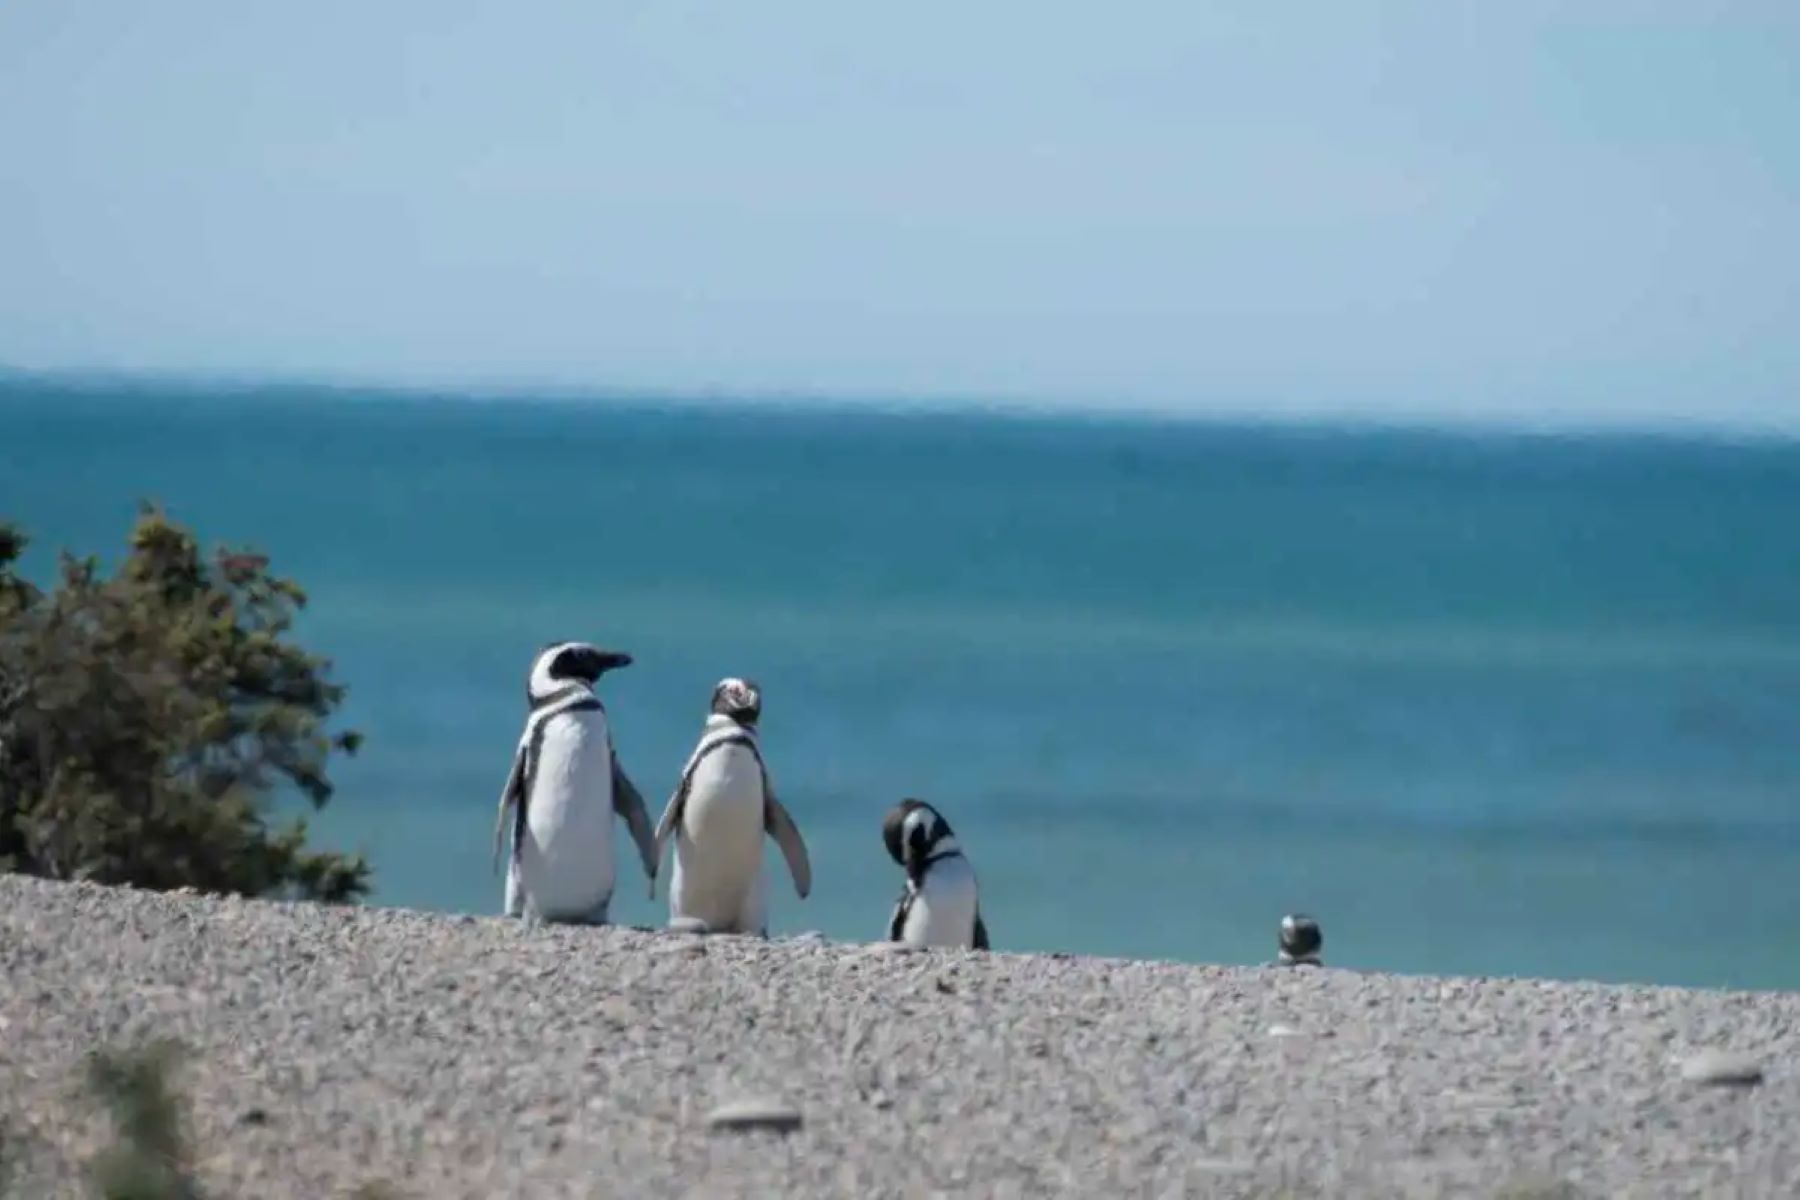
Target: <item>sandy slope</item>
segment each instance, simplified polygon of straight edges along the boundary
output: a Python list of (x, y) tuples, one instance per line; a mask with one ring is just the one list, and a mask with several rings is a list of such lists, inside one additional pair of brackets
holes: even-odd
[[(890, 954), (855, 945), (523, 926), (495, 919), (172, 896), (0, 877), (0, 1112), (17, 1195), (79, 1194), (81, 1169), (108, 1129), (79, 1086), (81, 1058), (92, 1047), (173, 1034), (194, 1051), (180, 1076), (210, 1197), (328, 1197), (380, 1180), (406, 1196), (1330, 1195), (1800, 1196), (1800, 996), (1369, 975), (1337, 970), (1230, 969), (1006, 954)], [(1753, 1051), (1766, 1070), (1759, 1086), (1711, 1086), (1683, 1079), (1676, 1060), (1706, 1046)], [(743, 1095), (774, 1095), (800, 1111), (795, 1133), (709, 1129), (709, 1111)]]

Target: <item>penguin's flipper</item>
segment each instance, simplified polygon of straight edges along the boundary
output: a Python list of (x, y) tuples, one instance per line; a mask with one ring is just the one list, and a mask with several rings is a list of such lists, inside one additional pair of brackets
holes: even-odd
[(764, 819), (765, 831), (772, 836), (783, 853), (794, 881), (798, 895), (803, 899), (809, 894), (811, 885), (810, 865), (805, 843), (799, 830), (772, 790), (765, 789)]
[(494, 833), (493, 872), (498, 873), (507, 809), (512, 803), (523, 803), (522, 791), (526, 746), (522, 743), (516, 751), (505, 783), (500, 796)]
[(978, 909), (977, 908), (974, 923), (973, 949), (985, 951), (990, 950), (988, 932)]
[(653, 857), (650, 875), (650, 898), (655, 899), (656, 879), (668, 840), (678, 827), (690, 785), (690, 776), (684, 772), (681, 781), (667, 803), (654, 833), (652, 851)]
[(613, 802), (615, 810), (625, 821), (639, 852), (646, 874), (652, 882), (652, 896), (654, 893), (654, 880), (660, 865), (659, 847), (641, 794), (620, 766), (616, 753), (612, 757)]

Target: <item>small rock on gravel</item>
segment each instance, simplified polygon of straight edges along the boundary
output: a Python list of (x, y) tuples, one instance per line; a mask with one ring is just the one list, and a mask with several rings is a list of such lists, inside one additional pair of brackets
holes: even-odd
[(714, 1129), (738, 1130), (751, 1129), (769, 1129), (786, 1132), (796, 1129), (802, 1124), (802, 1115), (797, 1109), (776, 1098), (766, 1097), (754, 1097), (731, 1102), (720, 1106), (707, 1115), (707, 1124)]
[(1681, 1062), (1681, 1077), (1691, 1082), (1718, 1085), (1750, 1085), (1760, 1083), (1763, 1077), (1762, 1066), (1755, 1056), (1745, 1053), (1720, 1050), (1704, 1050), (1689, 1056)]
[(658, 956), (696, 956), (705, 954), (705, 947), (699, 941), (689, 941), (685, 940), (657, 946), (652, 948), (651, 953)]
[(1196, 1158), (1187, 1161), (1187, 1165), (1191, 1170), (1211, 1174), (1250, 1174), (1256, 1170), (1255, 1164), (1243, 1161), (1217, 1158)]
[(923, 948), (907, 943), (889, 941), (871, 942), (857, 953), (859, 957), (881, 957), (921, 953)]

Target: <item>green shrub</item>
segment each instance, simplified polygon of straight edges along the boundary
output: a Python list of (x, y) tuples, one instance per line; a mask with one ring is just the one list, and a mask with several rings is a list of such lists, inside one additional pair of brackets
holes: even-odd
[(178, 1051), (172, 1042), (156, 1042), (133, 1050), (97, 1052), (88, 1060), (88, 1085), (109, 1110), (117, 1137), (93, 1165), (97, 1197), (101, 1200), (201, 1200), (199, 1191), (191, 1176), (190, 1159), (179, 1106), (170, 1091), (169, 1072)]
[(325, 769), (332, 750), (354, 753), (361, 737), (352, 731), (327, 737), (325, 724), (345, 692), (325, 677), (329, 664), (285, 640), (306, 596), (294, 582), (272, 575), (260, 554), (221, 549), (205, 560), (194, 537), (154, 507), (144, 506), (131, 533), (128, 555), (106, 579), (94, 559), (61, 555), (58, 586), (46, 594), (15, 573), (27, 539), (17, 527), (0, 521), (0, 870), (167, 890), (175, 888), (344, 901), (367, 894), (370, 872), (365, 859), (307, 850), (304, 820), (273, 829), (265, 814), (271, 791), (284, 782), (297, 787), (319, 809), (333, 794)]

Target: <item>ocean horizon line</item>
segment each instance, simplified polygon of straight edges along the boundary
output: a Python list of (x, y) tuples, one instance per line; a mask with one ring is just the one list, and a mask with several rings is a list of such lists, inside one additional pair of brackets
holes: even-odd
[(180, 388), (196, 399), (312, 398), (335, 403), (382, 402), (459, 405), (513, 404), (532, 407), (750, 418), (808, 417), (900, 421), (921, 418), (1109, 428), (1176, 428), (1269, 434), (1420, 437), (1449, 440), (1591, 442), (1790, 447), (1800, 441), (1800, 423), (1695, 417), (1659, 421), (1639, 416), (1458, 414), (1440, 411), (1332, 412), (1324, 408), (1270, 409), (1248, 404), (1189, 409), (1165, 403), (983, 393), (844, 391), (713, 386), (673, 387), (652, 385), (366, 379), (349, 375), (218, 372), (109, 368), (31, 368), (0, 362), (0, 387), (21, 385), (75, 392), (149, 392)]

